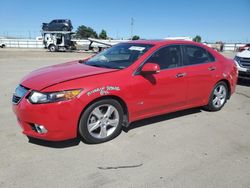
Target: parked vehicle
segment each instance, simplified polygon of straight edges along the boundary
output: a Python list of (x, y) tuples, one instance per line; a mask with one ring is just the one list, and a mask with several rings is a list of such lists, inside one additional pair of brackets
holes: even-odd
[(111, 42), (107, 42), (107, 41), (104, 42), (101, 40), (96, 39), (88, 38), (89, 42), (88, 44), (82, 45), (77, 44), (76, 40), (71, 37), (75, 34), (73, 32), (67, 31), (43, 31), (42, 34), (42, 38), (44, 45), (44, 47), (50, 51), (51, 52), (64, 51), (71, 50), (69, 51), (76, 50), (83, 50), (87, 51), (91, 50), (94, 52), (99, 52), (113, 45)]
[(119, 135), (123, 126), (129, 126), (130, 122), (162, 114), (190, 108), (203, 106), (210, 111), (219, 111), (235, 91), (237, 79), (237, 67), (233, 60), (228, 59), (210, 48), (199, 43), (181, 40), (160, 40), (152, 41), (143, 40), (132, 42), (120, 43), (102, 52), (91, 58), (81, 61), (76, 61), (43, 68), (35, 71), (24, 77), (16, 89), (12, 99), (14, 111), (25, 135), (41, 139), (54, 141), (74, 138), (79, 135), (89, 143), (101, 143), (110, 140)]
[(211, 48), (219, 52), (222, 52), (224, 47), (224, 45), (222, 41), (219, 41), (215, 43), (210, 45)]
[(47, 31), (72, 31), (73, 27), (71, 21), (72, 20), (66, 19), (55, 19), (57, 20), (53, 20), (49, 23), (43, 23), (42, 26), (42, 30)]
[(42, 35), (43, 35), (43, 42), (45, 46), (50, 52), (62, 51), (71, 50), (75, 49), (75, 46), (73, 41), (71, 41), (71, 35), (75, 33), (68, 31), (44, 31)]
[(241, 52), (250, 48), (250, 43), (248, 44), (247, 44), (243, 46), (238, 48), (238, 51)]
[(6, 44), (2, 42), (0, 42), (0, 47), (2, 48), (6, 47)]
[(236, 55), (234, 59), (235, 59), (238, 69), (239, 73), (239, 77), (246, 78), (246, 77), (250, 77), (250, 48), (248, 48), (248, 49), (241, 52), (238, 52)]

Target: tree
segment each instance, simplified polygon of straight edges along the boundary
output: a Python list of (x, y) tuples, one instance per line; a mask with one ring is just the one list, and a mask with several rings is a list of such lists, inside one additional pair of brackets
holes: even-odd
[(107, 37), (107, 32), (106, 31), (102, 29), (99, 35), (99, 39), (107, 39), (108, 35)]
[(132, 37), (132, 40), (139, 40), (141, 38), (139, 36), (135, 35)]
[(201, 42), (201, 36), (197, 35), (193, 38), (194, 43), (195, 42)]
[(97, 31), (95, 31), (90, 27), (84, 26), (86, 25), (82, 25), (78, 27), (76, 33), (76, 37), (82, 39), (91, 37), (92, 38), (98, 38), (98, 36), (96, 32)]

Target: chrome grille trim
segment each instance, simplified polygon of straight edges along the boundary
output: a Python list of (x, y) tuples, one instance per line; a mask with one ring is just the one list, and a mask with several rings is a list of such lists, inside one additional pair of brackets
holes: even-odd
[(242, 67), (246, 68), (250, 68), (250, 58), (246, 58), (240, 57), (239, 60), (239, 65)]

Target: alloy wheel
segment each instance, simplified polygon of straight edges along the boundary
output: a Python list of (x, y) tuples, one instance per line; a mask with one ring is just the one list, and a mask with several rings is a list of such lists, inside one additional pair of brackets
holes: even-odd
[(99, 139), (103, 139), (113, 134), (115, 131), (119, 123), (119, 119), (120, 119), (118, 111), (113, 105), (109, 104), (106, 104), (98, 106), (89, 114), (87, 121), (87, 127), (89, 134), (95, 138)]
[(224, 85), (218, 85), (214, 90), (213, 94), (213, 98), (212, 102), (214, 107), (219, 108), (224, 105), (224, 104), (226, 100), (227, 95), (227, 91)]

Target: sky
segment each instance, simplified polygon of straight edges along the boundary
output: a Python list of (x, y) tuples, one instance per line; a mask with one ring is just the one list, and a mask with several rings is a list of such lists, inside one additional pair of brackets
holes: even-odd
[(115, 38), (129, 38), (131, 35), (131, 17), (134, 21), (133, 28), (133, 35), (138, 35), (142, 38), (147, 39), (159, 39), (167, 37), (190, 36), (200, 35), (203, 41), (212, 42), (218, 41), (231, 42), (250, 42), (250, 0), (156, 0), (87, 0), (73, 0), (69, 1), (57, 0), (44, 0), (40, 1), (32, 0), (0, 0), (0, 36), (35, 37), (40, 35), (41, 26), (43, 22), (49, 22), (54, 19), (71, 19), (75, 31), (79, 25), (85, 25), (91, 27), (99, 33), (103, 29), (107, 31), (108, 36)]

